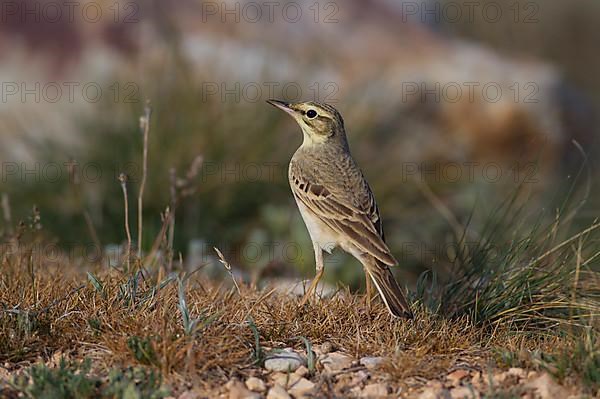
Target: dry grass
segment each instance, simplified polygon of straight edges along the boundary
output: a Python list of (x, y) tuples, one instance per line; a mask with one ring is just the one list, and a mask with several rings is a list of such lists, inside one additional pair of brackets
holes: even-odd
[(90, 356), (107, 367), (135, 363), (136, 359), (128, 348), (127, 340), (133, 336), (150, 339), (156, 354), (156, 365), (166, 375), (179, 374), (189, 376), (229, 378), (231, 374), (252, 366), (254, 338), (247, 321), (252, 318), (260, 333), (261, 345), (276, 347), (285, 346), (303, 347), (303, 343), (295, 337), (304, 336), (314, 345), (329, 341), (336, 347), (356, 356), (367, 355), (393, 355), (409, 351), (419, 357), (445, 353), (449, 356), (476, 350), (478, 340), (475, 331), (467, 320), (447, 321), (421, 310), (415, 321), (392, 321), (384, 307), (378, 303), (368, 314), (363, 297), (344, 291), (332, 299), (323, 299), (299, 309), (297, 298), (271, 290), (256, 291), (241, 285), (241, 298), (235, 290), (229, 290), (202, 280), (200, 273), (191, 278), (186, 291), (188, 310), (193, 317), (214, 316), (213, 320), (190, 336), (185, 335), (178, 306), (177, 286), (173, 282), (156, 291), (156, 276), (139, 277), (136, 298), (123, 293), (123, 287), (131, 282), (131, 278), (116, 271), (101, 271), (96, 277), (102, 287), (101, 292), (87, 281), (84, 273), (67, 265), (38, 269), (38, 265), (29, 268), (5, 260), (0, 281), (0, 302), (3, 308), (0, 326), (0, 362), (21, 363), (49, 357), (56, 352), (72, 353), (78, 357)]
[[(313, 345), (329, 342), (337, 349), (354, 356), (381, 355), (391, 359), (384, 369), (395, 387), (412, 386), (440, 376), (460, 363), (481, 370), (496, 364), (496, 347), (512, 353), (572, 345), (572, 339), (527, 335), (514, 331), (475, 326), (468, 317), (444, 318), (415, 303), (415, 320), (392, 320), (384, 306), (378, 302), (368, 313), (364, 297), (344, 290), (331, 299), (322, 299), (299, 309), (298, 299), (271, 289), (259, 291), (240, 284), (240, 292), (205, 280), (200, 272), (188, 278), (185, 288), (186, 305), (190, 317), (199, 321), (191, 333), (187, 335), (183, 324), (178, 287), (173, 277), (158, 281), (160, 271), (128, 274), (114, 269), (98, 268), (90, 280), (80, 268), (68, 263), (56, 265), (32, 264), (27, 256), (4, 255), (0, 278), (0, 363), (14, 374), (35, 362), (48, 362), (61, 356), (71, 359), (92, 359), (92, 373), (105, 377), (111, 369), (142, 366), (160, 371), (166, 383), (176, 392), (192, 385), (208, 394), (232, 378), (249, 376), (260, 372), (261, 366), (257, 353), (254, 333), (249, 324), (251, 319), (259, 334), (260, 348), (305, 347), (303, 336)], [(319, 387), (325, 395), (331, 387), (323, 382)]]

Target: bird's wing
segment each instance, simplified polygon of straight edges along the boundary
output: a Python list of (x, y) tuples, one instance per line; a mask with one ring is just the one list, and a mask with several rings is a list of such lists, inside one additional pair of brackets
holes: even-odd
[(323, 186), (323, 182), (314, 182), (302, 177), (302, 175), (294, 166), (290, 170), (290, 182), (294, 196), (325, 224), (336, 232), (346, 237), (351, 243), (364, 252), (376, 258), (385, 264), (391, 266), (398, 265), (384, 241), (382, 224), (377, 205), (374, 197), (366, 181), (361, 177), (358, 193), (344, 187)]

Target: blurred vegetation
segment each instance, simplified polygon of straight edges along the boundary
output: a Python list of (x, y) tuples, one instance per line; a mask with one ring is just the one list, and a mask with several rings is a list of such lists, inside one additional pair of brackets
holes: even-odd
[[(37, 181), (9, 180), (0, 185), (0, 191), (8, 193), (15, 220), (26, 218), (34, 204), (39, 207), (45, 231), (66, 248), (93, 241), (84, 215), (88, 213), (103, 245), (125, 241), (123, 202), (117, 177), (120, 172), (128, 173), (130, 206), (133, 210), (141, 172), (142, 137), (138, 124), (145, 98), (151, 100), (154, 111), (151, 124), (149, 155), (149, 176), (144, 203), (145, 226), (143, 248), (148, 251), (161, 225), (161, 216), (169, 202), (169, 170), (173, 167), (182, 175), (194, 157), (202, 154), (205, 163), (197, 181), (199, 193), (183, 202), (176, 214), (175, 253), (189, 254), (193, 239), (203, 243), (203, 260), (214, 246), (220, 247), (236, 266), (281, 275), (291, 271), (287, 264), (292, 263), (305, 275), (313, 274), (313, 255), (308, 235), (289, 191), (286, 175), (288, 161), (302, 139), (298, 128), (290, 119), (260, 102), (221, 100), (220, 96), (205, 96), (202, 83), (211, 80), (219, 65), (211, 65), (199, 73), (182, 54), (182, 37), (173, 21), (164, 20), (161, 44), (170, 50), (164, 61), (146, 64), (141, 57), (135, 70), (109, 77), (114, 81), (137, 81), (138, 74), (145, 76), (133, 103), (115, 102), (107, 98), (97, 105), (93, 115), (81, 116), (77, 121), (84, 146), (60, 147), (51, 140), (30, 143), (39, 149), (37, 162), (42, 166), (52, 162), (62, 166), (72, 160), (91, 167), (88, 172), (103, 171), (97, 182), (80, 175), (79, 182), (64, 173), (59, 181)], [(441, 124), (433, 110), (440, 104), (418, 104), (388, 111), (364, 103), (363, 95), (372, 96), (365, 83), (337, 103), (346, 119), (352, 150), (377, 196), (389, 243), (402, 265), (398, 272), (411, 286), (423, 270), (433, 270), (442, 275), (451, 271), (452, 262), (446, 251), (456, 233), (456, 227), (468, 224), (475, 232), (483, 228), (488, 214), (523, 182), (524, 175), (503, 164), (505, 175), (501, 181), (491, 183), (479, 174), (473, 179), (446, 180), (433, 174), (422, 179), (404, 176), (404, 158), (425, 142), (438, 141), (450, 154), (461, 150), (444, 146), (446, 142), (430, 132), (432, 123)], [(599, 62), (596, 47), (598, 33), (591, 18), (597, 14), (597, 2), (581, 0), (577, 6), (561, 2), (517, 2), (524, 16), (531, 4), (540, 4), (537, 24), (514, 23), (509, 17), (499, 24), (491, 24), (477, 17), (475, 23), (439, 23), (435, 28), (443, 34), (489, 45), (507, 56), (551, 60), (578, 89), (576, 97), (565, 96), (585, 119), (590, 115), (578, 93), (592, 97), (598, 105), (599, 80), (595, 72)], [(556, 200), (571, 188), (580, 165), (586, 168), (578, 182), (585, 182), (597, 174), (576, 147), (562, 148), (575, 160), (571, 163), (536, 164), (536, 156), (546, 151), (540, 147), (532, 159), (515, 154), (514, 161), (537, 166), (535, 180), (524, 183), (537, 207), (547, 209), (545, 217), (552, 219)], [(361, 267), (346, 255), (337, 254), (329, 260), (328, 272), (355, 288), (363, 284)], [(263, 250), (263, 258), (255, 262), (243, 254), (250, 245), (266, 248), (277, 242), (281, 248), (290, 243), (300, 247), (300, 256), (286, 256), (278, 250), (272, 257)], [(593, 154), (595, 136), (575, 123), (567, 133), (570, 138), (581, 139), (585, 152)], [(594, 186), (587, 196), (592, 198), (574, 222), (582, 226), (597, 215)], [(433, 158), (428, 160), (444, 165), (449, 160)], [(129, 222), (133, 229), (136, 220), (132, 211)], [(472, 161), (468, 156), (456, 158), (464, 162)], [(587, 62), (579, 60), (583, 51)]]
[[(563, 72), (571, 83), (593, 100), (596, 110), (600, 105), (600, 78), (596, 72), (600, 67), (600, 54), (595, 50), (600, 40), (600, 32), (595, 28), (600, 14), (600, 3), (593, 0), (575, 0), (570, 2), (538, 0), (519, 0), (511, 2), (508, 7), (502, 8), (503, 18), (498, 18), (497, 22), (491, 23), (486, 19), (486, 15), (495, 20), (494, 0), (484, 0), (476, 3), (476, 10), (471, 21), (466, 15), (458, 21), (453, 18), (440, 20), (440, 29), (445, 33), (472, 40), (499, 50), (504, 54), (517, 57), (545, 59), (549, 61)], [(452, 3), (461, 5), (464, 10), (470, 9), (466, 6), (467, 0), (443, 0), (440, 5)], [(488, 14), (482, 11), (489, 7)], [(581, 115), (586, 118), (592, 115)], [(581, 62), (584, 57), (586, 62)]]
[[(151, 123), (149, 154), (149, 176), (144, 203), (145, 226), (143, 248), (148, 250), (161, 225), (160, 215), (169, 203), (169, 169), (174, 167), (179, 175), (183, 174), (195, 156), (202, 155), (205, 162), (197, 179), (198, 193), (182, 203), (176, 214), (175, 251), (187, 254), (191, 239), (201, 239), (204, 260), (216, 245), (239, 267), (280, 268), (275, 274), (287, 274), (285, 263), (294, 263), (305, 276), (313, 273), (313, 255), (308, 235), (290, 193), (287, 180), (287, 162), (301, 141), (300, 131), (291, 120), (263, 104), (204, 102), (198, 102), (200, 94), (182, 73), (162, 86), (160, 80), (164, 73), (157, 73), (157, 87), (142, 94), (152, 99), (153, 113)], [(404, 176), (402, 160), (378, 156), (377, 148), (385, 147), (394, 139), (364, 125), (349, 126), (351, 146), (378, 198), (390, 246), (402, 262), (401, 275), (413, 281), (423, 270), (432, 269), (443, 274), (451, 264), (443, 249), (451, 243), (455, 228), (444, 212), (436, 208), (436, 196), (457, 221), (468, 222), (475, 231), (481, 226), (482, 220), (502, 198), (524, 183), (541, 207), (553, 207), (552, 201), (571, 186), (574, 178), (565, 170), (554, 176), (535, 175), (536, 179), (523, 183), (526, 173), (507, 175), (500, 181), (490, 182), (478, 174), (474, 180), (446, 181), (434, 173), (425, 177)], [(41, 210), (42, 223), (50, 237), (59, 237), (59, 244), (67, 248), (91, 242), (92, 238), (84, 214), (88, 212), (102, 244), (121, 243), (125, 240), (123, 200), (117, 177), (122, 171), (129, 175), (130, 225), (133, 229), (136, 222), (134, 207), (141, 176), (142, 135), (138, 125), (143, 103), (139, 102), (125, 106), (108, 102), (99, 107), (96, 118), (81, 122), (81, 130), (90, 144), (81, 150), (73, 149), (66, 160), (64, 151), (47, 144), (40, 165), (52, 163), (63, 166), (67, 162), (78, 162), (73, 176), (64, 173), (59, 181), (40, 180), (34, 184), (20, 184), (16, 181), (8, 182), (3, 189), (9, 196), (15, 218), (24, 218), (34, 204)], [(345, 254), (337, 254), (328, 260), (328, 272), (355, 287), (363, 283), (360, 267)], [(262, 248), (258, 262), (245, 252), (250, 247)], [(286, 245), (300, 248), (299, 256), (281, 253)], [(416, 120), (422, 115), (405, 115), (407, 120)], [(424, 187), (431, 187), (433, 197), (424, 193)], [(267, 253), (274, 244), (277, 248), (272, 256)], [(101, 178), (95, 179), (97, 170), (102, 172)]]

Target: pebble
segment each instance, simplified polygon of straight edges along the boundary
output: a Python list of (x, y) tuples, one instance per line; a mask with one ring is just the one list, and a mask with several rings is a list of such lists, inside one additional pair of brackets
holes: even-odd
[(450, 395), (452, 399), (478, 399), (479, 395), (477, 391), (468, 387), (461, 387), (454, 388), (450, 391)]
[(249, 377), (245, 382), (246, 387), (250, 390), (252, 391), (259, 392), (265, 392), (266, 390), (266, 385), (264, 381), (258, 378), (254, 377)]
[(286, 350), (279, 352), (271, 354), (265, 361), (265, 368), (270, 371), (293, 372), (299, 368), (300, 366), (305, 364), (305, 360), (297, 353), (291, 350), (286, 349)]
[(527, 374), (527, 373), (524, 369), (520, 368), (516, 368), (512, 367), (514, 368), (509, 368), (508, 373), (510, 375), (514, 375), (520, 378), (526, 378)]
[(435, 388), (431, 387), (427, 387), (422, 391), (418, 397), (418, 399), (452, 399), (452, 398), (449, 391), (445, 389)]
[(333, 351), (333, 345), (329, 342), (327, 341), (317, 346), (316, 350), (321, 354), (327, 354)]
[[(1, 367), (0, 368), (0, 382), (4, 380), (8, 381), (9, 380), (10, 380), (11, 375), (8, 371)], [(2, 385), (1, 383), (0, 385)]]
[(351, 367), (354, 359), (351, 357), (340, 352), (331, 352), (323, 358), (320, 362), (324, 367), (326, 371), (330, 372), (335, 371), (339, 371)]
[(271, 380), (276, 384), (286, 388), (290, 387), (298, 382), (302, 377), (294, 373), (290, 373), (276, 372), (270, 376)]
[(300, 375), (298, 376), (304, 377), (308, 375), (309, 373), (309, 372), (308, 368), (303, 365), (302, 364), (295, 372), (295, 374)]
[(198, 399), (201, 397), (199, 393), (192, 391), (185, 391), (177, 398), (180, 399)]
[(294, 397), (299, 397), (304, 396), (312, 392), (315, 387), (314, 383), (304, 378), (300, 378), (297, 382), (292, 385), (289, 391)]
[(481, 372), (477, 371), (473, 374), (473, 376), (471, 380), (471, 384), (477, 388), (482, 388), (480, 387), (484, 384), (484, 380)]
[(496, 385), (501, 385), (506, 379), (508, 375), (508, 373), (504, 372), (501, 373), (493, 375), (492, 380), (495, 386)]
[(460, 385), (460, 381), (464, 378), (468, 377), (470, 375), (469, 371), (463, 369), (459, 369), (452, 372), (446, 376), (447, 380), (453, 385), (456, 386)]
[(373, 369), (384, 363), (385, 359), (382, 357), (364, 357), (360, 359), (360, 364), (368, 369)]
[(355, 386), (360, 385), (361, 385), (367, 380), (370, 378), (370, 374), (364, 370), (359, 370), (358, 372), (354, 373), (352, 377), (351, 384)]
[(229, 399), (260, 399), (261, 395), (246, 389), (245, 385), (240, 381), (236, 379), (231, 379), (226, 385), (226, 387), (229, 391)]
[(529, 371), (527, 374), (527, 379), (533, 379), (538, 377), (539, 375), (539, 373), (535, 371)]
[(291, 396), (287, 393), (285, 389), (279, 385), (274, 385), (269, 391), (266, 398), (269, 399), (291, 399)]
[(386, 384), (380, 383), (375, 383), (373, 384), (369, 384), (364, 387), (362, 391), (360, 396), (364, 398), (380, 398), (388, 396), (388, 388)]
[(528, 382), (525, 386), (536, 390), (538, 394), (542, 399), (565, 398), (568, 396), (568, 392), (565, 388), (560, 385), (547, 373), (543, 373), (543, 374), (533, 380)]

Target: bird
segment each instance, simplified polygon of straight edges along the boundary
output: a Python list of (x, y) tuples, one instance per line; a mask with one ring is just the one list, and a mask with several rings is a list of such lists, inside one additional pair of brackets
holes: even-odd
[(372, 281), (392, 316), (403, 318), (412, 318), (413, 314), (390, 268), (399, 265), (386, 243), (379, 209), (372, 191), (361, 170), (351, 154), (341, 114), (331, 105), (312, 101), (291, 103), (278, 100), (267, 100), (267, 102), (291, 115), (300, 127), (303, 135), (303, 141), (290, 160), (288, 171), (290, 187), (313, 244), (316, 273), (300, 304), (302, 306), (313, 296), (318, 284), (324, 273), (323, 251), (329, 253), (338, 247), (350, 254), (362, 264), (366, 279), (367, 303), (370, 309)]

